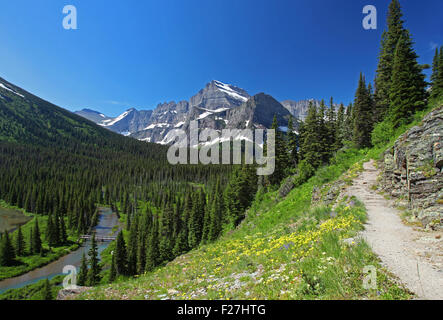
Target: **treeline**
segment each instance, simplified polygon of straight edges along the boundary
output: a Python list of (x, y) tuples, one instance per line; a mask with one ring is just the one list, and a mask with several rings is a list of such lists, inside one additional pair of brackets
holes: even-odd
[(433, 61), (431, 80), (430, 97), (435, 100), (443, 98), (443, 46), (439, 46), (441, 47), (435, 49), (435, 53)]
[(345, 145), (360, 148), (372, 147), (375, 141), (380, 141), (380, 134), (386, 142), (390, 140), (393, 130), (409, 123), (416, 112), (424, 110), (430, 99), (436, 100), (443, 98), (443, 47), (437, 48), (435, 54), (431, 79), (431, 83), (426, 83), (423, 71), (429, 65), (421, 65), (417, 62), (418, 57), (413, 48), (413, 43), (410, 33), (404, 26), (400, 4), (398, 0), (392, 0), (389, 6), (387, 22), (387, 30), (383, 32), (376, 76), (373, 87), (371, 83), (367, 83), (364, 75), (360, 74), (358, 85), (355, 95), (354, 103), (345, 108), (342, 103), (336, 111), (332, 97), (328, 108), (323, 100), (318, 108), (311, 103), (305, 121), (301, 123), (298, 135), (292, 131), (292, 118), (286, 135), (279, 131), (275, 121), (272, 127), (277, 130), (276, 145), (276, 169), (273, 175), (266, 179), (270, 185), (276, 185), (288, 176), (296, 173), (295, 182), (302, 183), (314, 174), (315, 169), (328, 163), (334, 153)]
[[(99, 220), (97, 206), (105, 205), (117, 208), (119, 203), (122, 213), (128, 214), (134, 211), (135, 203), (144, 202), (155, 208), (163, 208), (166, 203), (175, 204), (176, 199), (193, 192), (196, 184), (214, 188), (218, 178), (221, 188), (226, 188), (229, 175), (232, 169), (230, 166), (175, 166), (169, 165), (165, 158), (163, 162), (129, 155), (116, 158), (108, 158), (105, 149), (100, 157), (87, 157), (80, 154), (66, 154), (64, 148), (56, 147), (47, 148), (28, 146), (22, 146), (7, 142), (0, 142), (0, 197), (10, 205), (25, 209), (27, 212), (47, 216), (46, 232), (43, 236), (50, 247), (57, 247), (66, 244), (68, 233), (80, 235), (89, 233)], [(40, 254), (41, 247), (32, 248), (27, 238), (27, 254)], [(22, 256), (21, 249), (16, 253)], [(37, 236), (37, 232), (32, 236)]]
[(9, 92), (2, 94), (6, 99), (0, 99), (0, 198), (10, 205), (23, 209), (44, 219), (46, 223), (44, 235), (35, 225), (29, 238), (24, 239), (24, 244), (16, 239), (19, 235), (17, 230), (12, 240), (11, 235), (3, 236), (3, 243), (10, 239), (10, 243), (1, 246), (6, 253), (2, 265), (12, 265), (16, 256), (43, 254), (52, 247), (63, 246), (67, 241), (67, 237), (89, 233), (98, 221), (98, 206), (104, 205), (119, 208), (126, 214), (133, 211), (134, 204), (139, 202), (148, 203), (153, 208), (162, 208), (165, 202), (175, 203), (176, 199), (193, 192), (195, 185), (202, 185), (208, 188), (214, 188), (218, 178), (221, 188), (225, 189), (232, 167), (223, 165), (202, 166), (202, 165), (175, 166), (168, 164), (166, 156), (167, 147), (143, 142), (118, 135), (74, 114), (62, 109), (28, 93), (22, 91), (24, 98)]
[[(63, 218), (56, 214), (53, 218), (50, 214), (47, 220), (46, 228), (44, 234), (41, 230), (38, 217), (35, 218), (32, 227), (30, 227), (28, 235), (26, 237), (22, 230), (21, 226), (19, 226), (13, 238), (6, 230), (4, 233), (0, 233), (0, 266), (13, 266), (17, 264), (17, 257), (23, 257), (35, 255), (45, 256), (46, 252), (52, 247), (62, 246), (68, 244), (68, 238), (66, 226)], [(42, 238), (43, 238), (47, 241), (49, 248), (44, 249)]]
[(208, 189), (196, 186), (192, 192), (186, 193), (183, 197), (177, 196), (165, 199), (161, 209), (154, 213), (148, 205), (145, 212), (136, 211), (128, 213), (127, 220), (127, 236), (125, 240), (122, 230), (118, 235), (112, 259), (110, 281), (114, 280), (117, 275), (132, 275), (141, 274), (147, 271), (151, 271), (156, 267), (202, 244), (216, 240), (226, 228), (230, 229), (238, 225), (244, 217), (246, 210), (250, 205), (257, 190), (257, 176), (254, 166), (244, 166), (235, 168), (230, 177), (228, 184), (224, 188), (219, 178), (214, 186)]

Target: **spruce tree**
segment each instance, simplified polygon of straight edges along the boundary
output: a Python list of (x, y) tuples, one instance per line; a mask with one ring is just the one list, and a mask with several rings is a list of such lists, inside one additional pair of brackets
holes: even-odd
[(216, 185), (215, 192), (210, 210), (210, 222), (208, 235), (207, 239), (210, 241), (216, 240), (220, 234), (222, 230), (222, 221), (224, 209), (223, 206), (222, 193), (220, 183), (220, 179), (218, 179)]
[(331, 141), (329, 129), (326, 119), (327, 115), (326, 105), (323, 99), (320, 104), (319, 112), (318, 117), (317, 129), (319, 133), (319, 141), (320, 151), (319, 149), (322, 164), (328, 163), (329, 159), (331, 155), (331, 146), (329, 142)]
[(78, 285), (81, 286), (85, 286), (87, 281), (88, 271), (88, 265), (86, 256), (84, 252), (83, 252), (80, 269), (78, 274), (77, 281)]
[(52, 286), (48, 278), (45, 281), (43, 288), (42, 296), (43, 300), (53, 300)]
[(123, 236), (123, 232), (121, 230), (118, 234), (116, 244), (116, 248), (114, 253), (116, 257), (115, 260), (116, 268), (118, 276), (119, 275), (127, 275), (127, 255), (126, 244)]
[(146, 240), (143, 236), (139, 241), (137, 251), (137, 264), (136, 273), (139, 274), (143, 274), (145, 269), (146, 261)]
[(279, 128), (277, 118), (278, 117), (274, 116), (272, 124), (271, 129), (275, 130), (275, 169), (272, 175), (268, 176), (268, 179), (271, 185), (279, 185), (280, 183), (286, 176), (289, 161), (287, 152), (288, 148), (287, 147), (282, 133)]
[(137, 271), (137, 255), (138, 245), (137, 241), (138, 237), (138, 216), (136, 216), (131, 226), (129, 234), (128, 245), (128, 255), (127, 274), (130, 275), (135, 275)]
[(320, 141), (319, 126), (319, 117), (317, 111), (317, 107), (310, 101), (307, 116), (303, 125), (303, 129), (301, 133), (301, 153), (305, 161), (315, 168), (318, 168), (322, 163), (322, 158)]
[(346, 109), (344, 124), (344, 141), (351, 141), (353, 140), (354, 120), (354, 112), (353, 105), (351, 102)]
[(21, 227), (20, 225), (17, 232), (16, 243), (15, 247), (17, 256), (24, 256), (25, 252), (25, 242)]
[[(173, 254), (174, 256), (178, 256), (188, 251), (188, 244), (187, 233), (185, 230), (181, 230), (178, 235), (176, 239), (175, 244), (173, 250)], [(186, 224), (184, 228), (186, 228), (187, 230)]]
[(333, 100), (331, 96), (330, 102), (330, 106), (327, 112), (327, 124), (326, 122), (327, 130), (327, 144), (326, 148), (328, 152), (328, 161), (332, 154), (338, 150), (337, 147), (337, 115), (335, 110), (335, 106)]
[(88, 271), (87, 282), (89, 286), (94, 286), (100, 283), (101, 278), (100, 274), (101, 270), (99, 263), (98, 250), (95, 234), (94, 233), (91, 241), (91, 245), (90, 249), (88, 253), (89, 257), (89, 263), (90, 267)]
[(148, 240), (147, 252), (146, 257), (146, 262), (145, 271), (149, 272), (153, 270), (161, 261), (160, 260), (159, 251), (158, 234), (159, 232), (158, 219), (155, 219)]
[(5, 231), (1, 239), (0, 250), (0, 266), (5, 266), (5, 267), (14, 265), (15, 260), (15, 251), (13, 246), (10, 240), (9, 235), (7, 231)]
[(117, 273), (116, 268), (115, 258), (115, 254), (113, 252), (112, 257), (110, 269), (109, 278), (108, 280), (111, 284), (114, 280), (115, 281)]
[(194, 195), (193, 204), (191, 212), (189, 219), (188, 228), (188, 245), (191, 249), (197, 247), (200, 243), (202, 237), (203, 229), (203, 225), (205, 210), (205, 203), (206, 205), (205, 195), (202, 190), (198, 190)]
[[(207, 206), (205, 206), (205, 210), (203, 222), (202, 241), (202, 243), (207, 243), (209, 239), (209, 233), (210, 227), (212, 220), (211, 209), (211, 205), (213, 201), (213, 198), (215, 194), (215, 190), (216, 189), (212, 188), (211, 194), (209, 197)], [(176, 239), (176, 243), (177, 241), (179, 239)]]
[(36, 216), (35, 220), (34, 229), (33, 227), (32, 235), (33, 239), (32, 240), (32, 245), (33, 253), (36, 254), (40, 254), (42, 251), (42, 243), (41, 238), (38, 221), (38, 219)]
[(159, 244), (160, 261), (169, 261), (173, 258), (172, 254), (173, 246), (173, 239), (172, 237), (173, 233), (172, 218), (173, 210), (168, 203), (164, 208), (162, 213), (161, 220), (161, 224)]
[(378, 67), (377, 68), (375, 82), (375, 101), (377, 110), (376, 115), (376, 122), (380, 122), (388, 115), (391, 104), (390, 95), (390, 90), (392, 79), (392, 74), (395, 50), (398, 42), (404, 31), (401, 8), (398, 0), (392, 0), (389, 6), (387, 21), (387, 30), (383, 32), (379, 57)]
[(372, 119), (373, 119), (372, 105), (372, 101), (370, 95), (366, 86), (365, 79), (362, 73), (360, 73), (359, 84), (355, 95), (354, 110), (354, 122), (353, 141), (355, 145), (359, 148), (365, 148), (371, 146), (371, 134), (373, 127)]
[[(438, 46), (435, 50), (432, 67), (432, 73), (430, 78), (432, 87), (431, 89), (431, 93), (433, 90), (433, 86), (434, 87), (436, 83), (438, 78), (439, 66), (440, 52)], [(432, 93), (431, 96), (433, 97), (435, 94), (436, 93)]]
[(336, 142), (334, 148), (334, 150), (338, 151), (339, 149), (343, 147), (343, 143), (345, 138), (345, 109), (343, 103), (341, 103), (337, 112), (337, 118), (335, 130)]
[(53, 216), (51, 213), (48, 217), (46, 232), (46, 240), (48, 241), (49, 245), (54, 247), (58, 245), (59, 240), (58, 237), (58, 233), (56, 225), (57, 225), (57, 221), (55, 219), (55, 222)]
[(439, 97), (443, 97), (443, 46), (441, 47), (440, 48), (440, 52), (437, 47), (436, 49), (435, 56), (434, 55), (433, 64), (433, 71), (431, 77), (431, 98), (434, 99), (438, 99)]
[(188, 240), (188, 223), (189, 219), (192, 209), (192, 198), (188, 192), (185, 196), (183, 211), (181, 219), (181, 229), (176, 239), (173, 251), (175, 257), (176, 256), (189, 251)]
[(66, 227), (65, 222), (63, 217), (60, 217), (60, 242), (61, 244), (65, 244), (67, 241), (68, 236), (67, 235)]
[(417, 56), (412, 47), (412, 41), (407, 30), (399, 39), (395, 52), (393, 68), (390, 88), (389, 92), (390, 106), (390, 117), (395, 128), (409, 122), (412, 116), (415, 112), (424, 108), (425, 106), (426, 93), (425, 88), (426, 86), (425, 77), (422, 73), (422, 69), (417, 62)]

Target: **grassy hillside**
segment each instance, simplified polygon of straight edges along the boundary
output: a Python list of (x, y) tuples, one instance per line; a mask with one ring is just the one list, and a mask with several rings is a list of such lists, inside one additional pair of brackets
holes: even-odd
[[(367, 152), (350, 149), (337, 154), (333, 164), (318, 171), (316, 175), (306, 183), (296, 188), (283, 200), (277, 201), (277, 192), (267, 193), (259, 193), (245, 220), (236, 230), (229, 233), (216, 242), (201, 247), (152, 272), (130, 280), (122, 279), (116, 283), (95, 288), (79, 297), (83, 299), (359, 299), (363, 298), (378, 299), (406, 299), (410, 297), (409, 293), (394, 282), (386, 271), (378, 265), (378, 260), (365, 242), (353, 243), (351, 239), (361, 229), (365, 219), (365, 207), (355, 199), (345, 199), (334, 209), (323, 206), (311, 206), (312, 188), (336, 180), (341, 176), (349, 181), (361, 168), (361, 163), (367, 156)], [(363, 268), (368, 265), (373, 265), (377, 267), (378, 290), (365, 290), (362, 285), (364, 275)]]
[[(73, 242), (78, 235), (87, 233), (95, 223), (94, 214), (98, 205), (114, 206), (124, 203), (120, 208), (123, 214), (137, 211), (139, 203), (148, 203), (151, 207), (162, 208), (165, 203), (172, 205), (182, 202), (185, 195), (191, 193), (194, 188), (191, 183), (210, 187), (221, 177), (221, 184), (225, 184), (231, 170), (230, 166), (203, 166), (199, 165), (179, 166), (170, 165), (166, 158), (167, 147), (140, 141), (119, 135), (101, 127), (81, 117), (41, 99), (22, 89), (0, 78), (0, 200), (7, 206), (18, 208), (39, 219), (44, 250), (44, 257), (40, 257), (40, 252), (31, 252), (29, 236), (33, 223), (29, 223), (23, 228), (25, 239), (25, 251), (0, 265), (0, 279), (18, 275), (49, 262), (75, 248)], [(60, 233), (62, 222), (71, 238), (65, 242)], [(51, 230), (46, 233), (46, 225), (52, 226)], [(11, 235), (15, 242), (17, 232)], [(51, 236), (52, 241), (47, 240)]]
[[(278, 198), (278, 191), (271, 192), (259, 191), (245, 219), (237, 229), (229, 232), (216, 242), (202, 246), (156, 270), (133, 279), (120, 278), (117, 282), (97, 287), (75, 298), (81, 299), (410, 299), (413, 295), (398, 283), (387, 270), (380, 266), (379, 260), (364, 241), (355, 242), (353, 237), (362, 229), (366, 218), (365, 206), (356, 199), (343, 198), (333, 207), (311, 203), (313, 190), (318, 186), (324, 193), (339, 180), (352, 188), (352, 181), (362, 169), (362, 163), (372, 158), (379, 159), (383, 152), (394, 143), (397, 137), (413, 126), (418, 125), (426, 114), (442, 102), (431, 104), (426, 110), (416, 114), (411, 123), (395, 130), (382, 130), (388, 125), (382, 122), (373, 134), (374, 148), (367, 150), (343, 149), (336, 154), (330, 165), (319, 169), (313, 177), (293, 190), (283, 199)], [(377, 289), (364, 289), (363, 284), (365, 266), (375, 266), (377, 271)]]

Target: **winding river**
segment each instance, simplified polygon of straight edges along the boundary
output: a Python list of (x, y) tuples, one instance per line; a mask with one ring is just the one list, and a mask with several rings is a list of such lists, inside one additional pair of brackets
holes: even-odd
[[(0, 293), (1, 293), (9, 289), (19, 288), (47, 278), (51, 279), (56, 276), (63, 275), (62, 270), (67, 265), (72, 265), (78, 268), (80, 266), (83, 253), (87, 254), (90, 247), (90, 241), (87, 241), (78, 249), (43, 267), (36, 269), (17, 277), (7, 279), (0, 281)], [(113, 231), (114, 226), (118, 225), (118, 218), (116, 214), (112, 212), (110, 208), (100, 208), (99, 223), (95, 229), (97, 237), (108, 236), (114, 236), (118, 231)], [(109, 242), (98, 242), (98, 250), (100, 254), (108, 245)]]

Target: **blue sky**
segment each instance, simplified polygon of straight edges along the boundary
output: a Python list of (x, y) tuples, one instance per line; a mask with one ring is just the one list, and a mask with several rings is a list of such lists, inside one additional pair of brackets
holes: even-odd
[[(160, 0), (117, 0), (113, 1), (95, 0), (43, 0), (39, 1), (15, 0), (2, 3), (0, 13), (0, 77), (69, 110), (91, 108), (114, 116), (129, 108), (153, 109), (159, 102), (188, 99), (212, 79), (234, 84), (245, 89), (251, 94), (266, 92), (279, 100), (334, 97), (336, 101), (352, 102), (360, 70), (364, 72), (370, 81), (374, 78), (381, 33), (385, 26), (388, 0)], [(421, 63), (431, 63), (435, 44), (443, 45), (443, 0), (402, 0), (402, 5), (407, 27), (411, 30)], [(366, 31), (362, 27), (362, 8), (368, 4), (375, 5), (378, 11), (378, 29)], [(63, 7), (69, 4), (75, 5), (78, 12), (78, 30), (63, 30)]]

